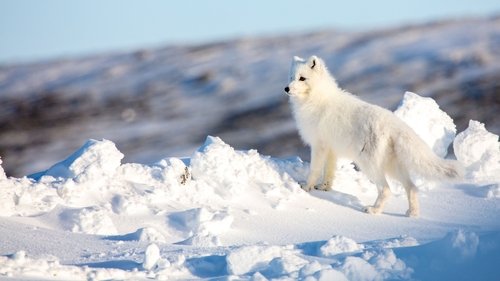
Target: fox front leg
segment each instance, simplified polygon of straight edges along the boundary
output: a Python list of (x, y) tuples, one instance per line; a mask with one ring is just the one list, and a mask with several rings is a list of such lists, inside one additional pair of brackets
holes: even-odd
[(335, 177), (336, 166), (337, 160), (336, 156), (332, 150), (331, 149), (328, 153), (327, 159), (326, 160), (326, 164), (324, 168), (324, 174), (323, 183), (316, 186), (315, 185), (315, 189), (326, 191), (328, 191), (332, 190), (332, 184)]
[(302, 187), (305, 191), (309, 191), (314, 188), (324, 169), (326, 160), (328, 153), (325, 153), (325, 150), (321, 146), (315, 145), (311, 147), (311, 162), (310, 169), (306, 185)]

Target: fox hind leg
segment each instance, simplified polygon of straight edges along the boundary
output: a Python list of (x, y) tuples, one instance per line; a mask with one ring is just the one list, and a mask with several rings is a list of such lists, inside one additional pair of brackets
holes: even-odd
[(387, 182), (384, 176), (384, 179), (380, 181), (380, 184), (377, 184), (378, 189), (378, 196), (373, 206), (369, 206), (364, 209), (365, 212), (371, 214), (379, 214), (382, 212), (385, 205), (388, 199), (390, 198), (391, 192)]
[(404, 187), (407, 195), (408, 203), (409, 207), (406, 213), (407, 217), (419, 217), (420, 209), (418, 197), (418, 190), (411, 179), (407, 170), (402, 165), (398, 165), (393, 171), (391, 176), (395, 179), (399, 181)]
[(401, 182), (403, 183), (406, 192), (408, 200), (409, 208), (405, 214), (409, 217), (418, 217), (420, 212), (420, 209), (418, 197), (418, 191), (416, 187), (409, 177), (408, 176), (407, 180)]

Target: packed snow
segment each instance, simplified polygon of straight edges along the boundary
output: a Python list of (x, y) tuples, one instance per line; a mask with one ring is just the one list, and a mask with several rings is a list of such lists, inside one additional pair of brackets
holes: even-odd
[(89, 140), (70, 156), (39, 173), (21, 178), (7, 178), (0, 167), (0, 276), (26, 280), (187, 279), (258, 280), (497, 280), (500, 275), (500, 147), (497, 136), (487, 131), (484, 125), (472, 120), (466, 130), (457, 134), (453, 121), (433, 100), (407, 92), (395, 114), (406, 122), (441, 156), (445, 156), (451, 143), (457, 159), (466, 167), (466, 179), (456, 183), (419, 183), (422, 213), (420, 219), (402, 216), (407, 207), (404, 193), (396, 186), (390, 186), (394, 194), (382, 215), (370, 215), (362, 212), (363, 207), (373, 203), (377, 195), (376, 187), (348, 160), (339, 161), (333, 191), (303, 191), (298, 184), (306, 180), (309, 164), (296, 157), (281, 159), (259, 154), (256, 150), (238, 151), (218, 137), (209, 137), (190, 157), (182, 158), (169, 157), (151, 165), (121, 162), (124, 156), (111, 140)]

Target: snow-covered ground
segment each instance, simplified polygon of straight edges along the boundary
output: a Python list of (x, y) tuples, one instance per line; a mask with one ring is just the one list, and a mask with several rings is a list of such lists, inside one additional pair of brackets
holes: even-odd
[(390, 186), (395, 195), (382, 215), (371, 215), (361, 212), (363, 206), (373, 203), (376, 196), (375, 187), (348, 160), (339, 163), (332, 192), (304, 192), (297, 183), (305, 180), (309, 164), (297, 158), (278, 159), (263, 155), (254, 150), (238, 151), (218, 137), (209, 137), (189, 158), (165, 158), (155, 164), (122, 163), (123, 155), (112, 141), (106, 140), (89, 140), (65, 159), (36, 174), (21, 178), (8, 178), (0, 171), (0, 277), (27, 280), (191, 279), (222, 280), (295, 280), (498, 280), (500, 271), (500, 148), (497, 135), (488, 132), (482, 123), (471, 121), (467, 129), (457, 134), (452, 119), (431, 99), (407, 92), (395, 113), (411, 126), (438, 154), (445, 155), (447, 146), (452, 144), (457, 157), (467, 168), (466, 178), (460, 183), (430, 183), (419, 179), (421, 218), (404, 217), (407, 205), (404, 193), (397, 185)]

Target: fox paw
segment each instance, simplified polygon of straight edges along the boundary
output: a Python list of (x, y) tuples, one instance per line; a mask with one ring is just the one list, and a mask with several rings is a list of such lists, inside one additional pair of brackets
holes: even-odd
[(311, 191), (312, 187), (307, 185), (307, 183), (300, 183), (300, 187), (305, 191), (307, 192)]
[(409, 209), (408, 211), (407, 209), (406, 216), (409, 217), (413, 217), (415, 218), (419, 216), (419, 210), (415, 209)]
[(372, 214), (380, 214), (382, 210), (379, 208), (377, 208), (373, 206), (368, 206), (363, 209), (363, 210), (365, 213)]
[(324, 191), (330, 191), (332, 190), (331, 185), (332, 184), (326, 183), (321, 183), (323, 184), (319, 184), (315, 186), (314, 185), (314, 189)]

